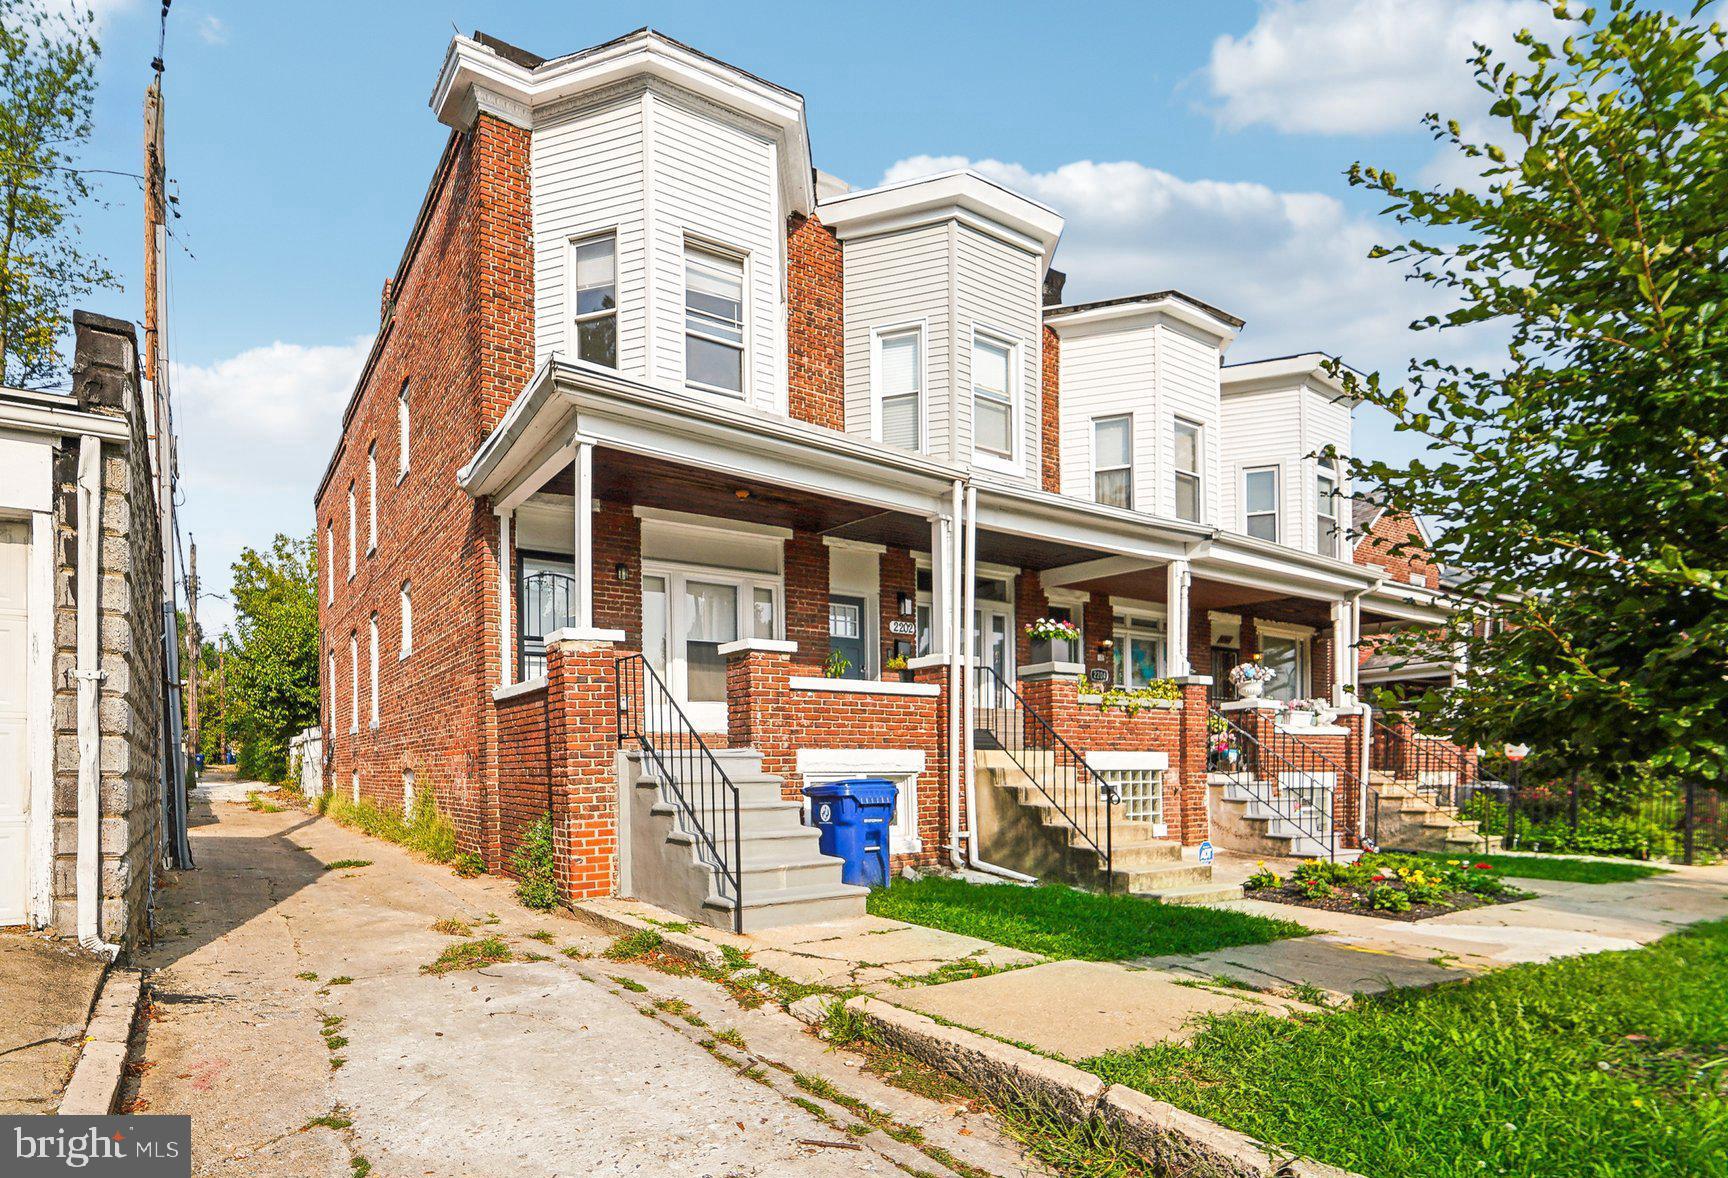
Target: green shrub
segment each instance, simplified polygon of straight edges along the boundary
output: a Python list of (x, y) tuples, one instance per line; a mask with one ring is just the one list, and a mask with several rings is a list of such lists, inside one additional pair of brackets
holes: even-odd
[(454, 825), (438, 810), (434, 790), (424, 787), (418, 791), (406, 817), (392, 809), (386, 811), (364, 797), (356, 802), (333, 790), (321, 795), (312, 806), (316, 812), (363, 833), (402, 845), (437, 863), (448, 863), (457, 857), (457, 839)]
[(517, 879), (516, 896), (527, 907), (543, 911), (552, 908), (558, 900), (555, 873), (556, 862), (550, 814), (543, 814), (524, 832), (522, 842), (511, 857), (511, 868)]
[(1412, 899), (1407, 892), (1396, 887), (1385, 884), (1381, 884), (1373, 887), (1369, 892), (1367, 898), (1370, 907), (1377, 910), (1396, 912), (1406, 912), (1412, 909)]

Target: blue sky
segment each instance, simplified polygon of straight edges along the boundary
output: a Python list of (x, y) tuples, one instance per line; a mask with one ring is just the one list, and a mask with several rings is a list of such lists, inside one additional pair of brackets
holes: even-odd
[[(385, 3), (227, 4), (182, 0), (174, 5), (167, 42), (168, 163), (180, 201), (170, 303), (185, 495), (181, 530), (197, 534), (206, 587), (221, 592), (239, 547), (310, 527), (310, 503), (377, 315), (380, 285), (393, 268), (446, 134), (426, 104), (450, 34), (480, 29), (545, 55), (574, 50), (646, 24), (805, 94), (817, 165), (859, 186), (965, 160), (1048, 202), (1070, 219), (1056, 264), (1070, 273), (1069, 297), (1092, 298), (1177, 286), (1248, 319), (1232, 361), (1310, 349), (1338, 352), (1359, 368), (1397, 371), (1415, 347), (1401, 327), (1427, 306), (1424, 294), (1363, 254), (1393, 227), (1375, 219), (1376, 202), (1349, 191), (1340, 173), (1357, 158), (1437, 180), (1455, 176), (1416, 121), (1431, 106), (1472, 119), (1478, 111), (1464, 59), (1472, 36), (1503, 44), (1520, 24), (1543, 20), (1546, 7), (1526, 0), (1233, 0), (1211, 3), (769, 5), (695, 3), (469, 4)], [(140, 104), (155, 49), (157, 5), (149, 0), (98, 0), (105, 55), (89, 166), (139, 170)], [(91, 307), (133, 320), (141, 314), (139, 194), (135, 181), (110, 179), (83, 227), (127, 287), (86, 299)], [(1383, 421), (1361, 415), (1359, 450), (1403, 453)], [(205, 614), (219, 626), (228, 610), (211, 600)]]

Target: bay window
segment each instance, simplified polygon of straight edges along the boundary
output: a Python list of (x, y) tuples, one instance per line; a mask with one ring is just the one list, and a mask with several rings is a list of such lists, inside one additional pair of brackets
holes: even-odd
[(1249, 469), (1244, 472), (1243, 498), (1245, 532), (1249, 536), (1274, 542), (1279, 541), (1278, 511), (1279, 507), (1278, 468), (1274, 466)]
[(1173, 477), (1174, 483), (1174, 513), (1176, 518), (1193, 522), (1201, 521), (1203, 507), (1202, 460), (1202, 426), (1182, 419), (1175, 421)]
[(735, 396), (744, 395), (744, 260), (688, 244), (685, 251), (686, 289), (686, 380), (693, 385)]
[(1014, 455), (1014, 415), (1012, 391), (1013, 347), (1005, 342), (980, 335), (974, 337), (972, 351), (973, 418), (974, 450), (982, 454), (1012, 461)]
[(1335, 473), (1322, 469), (1316, 476), (1316, 539), (1317, 551), (1326, 555), (1337, 556), (1340, 537), (1338, 481)]
[(614, 234), (606, 234), (575, 243), (572, 256), (575, 335), (575, 350), (578, 359), (610, 368), (617, 368), (616, 242)]
[(1093, 462), (1094, 500), (1101, 504), (1123, 508), (1133, 508), (1133, 419), (1129, 414), (1094, 419), (1092, 448)]
[(875, 384), (877, 395), (877, 439), (885, 444), (914, 450), (922, 448), (922, 330), (915, 327), (876, 335)]

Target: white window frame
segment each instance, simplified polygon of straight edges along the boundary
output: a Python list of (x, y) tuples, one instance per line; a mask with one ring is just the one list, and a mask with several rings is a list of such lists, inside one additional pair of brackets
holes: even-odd
[(380, 723), (380, 689), (379, 684), (380, 648), (379, 619), (375, 611), (369, 618), (369, 702), (370, 730), (377, 731)]
[(1275, 684), (1267, 690), (1267, 698), (1283, 700), (1288, 699), (1307, 698), (1312, 695), (1314, 669), (1313, 656), (1313, 640), (1316, 634), (1312, 628), (1296, 624), (1262, 621), (1257, 619), (1254, 623), (1257, 650), (1264, 656), (1264, 640), (1270, 638), (1294, 642), (1297, 647), (1298, 683), (1289, 686), (1294, 689), (1290, 695), (1272, 694), (1288, 689), (1282, 685)]
[(403, 581), (399, 591), (400, 633), (398, 661), (406, 660), (411, 654), (413, 649), (413, 624), (412, 585), (411, 581)]
[[(1341, 531), (1339, 514), (1342, 497), (1340, 493), (1341, 483), (1336, 465), (1322, 462), (1317, 467), (1314, 484), (1316, 497), (1315, 514), (1315, 546), (1318, 553), (1336, 558), (1340, 549)], [(1321, 492), (1321, 481), (1331, 482), (1330, 492)]]
[(336, 570), (334, 562), (334, 527), (333, 520), (328, 520), (326, 524), (325, 547), (325, 576), (327, 588), (327, 604), (333, 605), (335, 601), (336, 583)]
[[(918, 832), (918, 782), (927, 765), (926, 752), (919, 749), (853, 749), (799, 748), (796, 753), (796, 769), (804, 785), (824, 784), (863, 777), (882, 777), (894, 782), (898, 788), (895, 811), (890, 828), (891, 851), (895, 854), (914, 854), (923, 850), (923, 844)], [(808, 825), (809, 800), (806, 796), (802, 801), (805, 820)]]
[[(752, 281), (751, 256), (748, 251), (707, 239), (686, 235), (681, 258), (683, 266), (682, 274), (685, 297), (681, 302), (682, 328), (681, 338), (687, 339), (691, 335), (728, 347), (736, 347), (740, 352), (740, 389), (736, 391), (694, 380), (689, 375), (686, 363), (685, 382), (686, 387), (732, 400), (741, 400), (748, 403), (752, 400), (752, 301), (751, 297)], [(689, 320), (688, 295), (688, 268), (692, 252), (732, 260), (740, 265), (741, 338), (738, 343), (692, 329)], [(687, 355), (687, 350), (681, 350), (680, 355)]]
[[(1272, 515), (1274, 535), (1268, 542), (1281, 543), (1284, 532), (1282, 525), (1282, 470), (1280, 464), (1262, 464), (1242, 467), (1240, 480), (1241, 494), (1241, 513), (1240, 526), (1244, 535), (1252, 535), (1249, 530), (1249, 517)], [(1250, 476), (1268, 472), (1272, 475), (1273, 497), (1273, 508), (1271, 512), (1249, 512), (1248, 507), (1248, 483)], [(1260, 540), (1266, 537), (1253, 537)]]
[[(1024, 380), (1022, 370), (1022, 348), (1011, 334), (983, 325), (975, 324), (972, 329), (967, 378), (971, 410), (972, 456), (973, 464), (982, 468), (1013, 474), (1021, 473), (1022, 432), (1023, 426), (1021, 401), (1024, 395)], [(1005, 456), (979, 447), (977, 439), (977, 411), (978, 389), (975, 377), (976, 354), (981, 340), (1008, 350), (1006, 396), (1009, 413), (1009, 454)]]
[[(1205, 428), (1203, 424), (1177, 415), (1174, 420), (1172, 438), (1172, 494), (1171, 513), (1173, 518), (1199, 523), (1206, 517), (1205, 486), (1204, 470), (1205, 464)], [(1175, 443), (1184, 428), (1192, 430), (1195, 438), (1195, 469), (1187, 470), (1178, 465), (1176, 457), (1181, 449)], [(1195, 491), (1195, 514), (1191, 519), (1182, 515), (1179, 508), (1180, 498), (1179, 490), (1185, 478), (1192, 479)]]
[[(1157, 672), (1154, 679), (1166, 678), (1170, 669), (1169, 656), (1169, 639), (1167, 611), (1150, 603), (1126, 602), (1119, 599), (1111, 599), (1112, 674), (1116, 657), (1120, 655), (1125, 673), (1131, 672), (1132, 662), (1128, 655), (1128, 638), (1132, 637), (1144, 640), (1151, 636), (1133, 626), (1134, 622), (1151, 623), (1157, 628)], [(1118, 628), (1117, 616), (1125, 617), (1131, 624), (1127, 630)], [(1146, 685), (1117, 681), (1114, 685), (1118, 687)]]
[(411, 464), (411, 412), (409, 400), (409, 382), (404, 380), (397, 398), (398, 448), (398, 465), (396, 481), (399, 485), (406, 477)]
[[(1126, 505), (1111, 505), (1123, 510), (1135, 510), (1136, 500), (1136, 473), (1135, 460), (1136, 424), (1134, 412), (1101, 414), (1091, 417), (1088, 441), (1089, 446), (1090, 478), (1092, 498), (1095, 503), (1105, 505), (1099, 497), (1097, 479), (1100, 474), (1126, 470), (1128, 475), (1128, 501)], [(1129, 428), (1127, 454), (1128, 460), (1125, 466), (1102, 467), (1099, 461), (1097, 441), (1098, 428), (1101, 424), (1125, 421)]]
[(327, 722), (329, 727), (332, 746), (334, 746), (339, 708), (339, 684), (337, 676), (337, 656), (335, 647), (331, 646), (328, 650), (329, 688), (329, 709)]
[(359, 684), (358, 679), (359, 669), (357, 632), (351, 631), (349, 644), (351, 679), (351, 717), (349, 731), (351, 735), (356, 735), (359, 730), (360, 703), (358, 688)]
[(378, 537), (377, 486), (377, 447), (375, 441), (369, 447), (367, 459), (368, 493), (368, 519), (369, 523), (367, 555), (371, 556), (376, 552)]
[[(570, 316), (569, 355), (583, 362), (617, 371), (617, 364), (610, 366), (581, 357), (578, 324), (609, 318), (613, 320), (615, 358), (620, 344), (619, 336), (621, 303), (619, 281), (619, 237), (616, 225), (571, 237), (567, 244), (566, 265), (567, 284), (566, 295)], [(613, 268), (614, 306), (611, 310), (581, 313), (578, 306), (577, 255), (581, 246), (610, 238), (613, 248)]]
[(929, 372), (927, 319), (920, 318), (876, 327), (871, 330), (870, 375), (871, 403), (871, 437), (878, 442), (883, 442), (882, 402), (884, 398), (882, 386), (882, 344), (884, 339), (910, 333), (917, 334), (918, 372), (917, 394), (918, 410), (917, 438), (914, 449), (922, 453), (928, 445)]
[(640, 578), (657, 577), (664, 579), (667, 610), (666, 631), (668, 645), (665, 672), (666, 686), (698, 731), (724, 731), (727, 707), (724, 701), (690, 701), (689, 696), (688, 664), (683, 611), (685, 584), (690, 580), (737, 588), (737, 634), (741, 637), (750, 635), (755, 590), (768, 589), (773, 594), (775, 618), (773, 640), (783, 640), (785, 633), (785, 583), (782, 545), (781, 571), (776, 573), (730, 570), (712, 566), (643, 559), (638, 584), (644, 610), (647, 601)]
[(356, 575), (358, 555), (357, 548), (357, 490), (355, 482), (351, 479), (347, 494), (348, 512), (348, 578), (351, 582)]

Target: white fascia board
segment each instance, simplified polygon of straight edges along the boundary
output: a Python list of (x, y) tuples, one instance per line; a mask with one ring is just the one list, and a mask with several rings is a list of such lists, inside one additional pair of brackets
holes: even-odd
[(956, 170), (875, 188), (843, 193), (819, 204), (817, 214), (824, 225), (834, 230), (841, 240), (955, 218), (1048, 258), (1054, 251), (1064, 228), (1064, 219), (1052, 209), (970, 170)]
[(440, 121), (461, 131), (468, 128), (477, 110), (487, 110), (523, 127), (530, 127), (535, 108), (639, 77), (655, 77), (772, 127), (780, 138), (783, 178), (790, 212), (808, 214), (816, 207), (813, 173), (803, 97), (686, 48), (648, 29), (615, 42), (548, 62), (531, 70), (509, 61), (470, 37), (453, 36), (429, 103)]
[(1377, 570), (1229, 533), (1219, 535), (1203, 554), (1194, 556), (1191, 568), (1193, 576), (1254, 588), (1330, 600), (1357, 595), (1379, 584), (1381, 577)]
[(1444, 624), (1455, 611), (1451, 603), (1434, 596), (1417, 596), (1400, 592), (1395, 582), (1387, 582), (1363, 595), (1360, 603), (1363, 610), (1392, 617), (1401, 621), (1430, 625)]
[(130, 432), (126, 420), (77, 409), (75, 401), (68, 398), (70, 407), (60, 407), (38, 402), (29, 403), (0, 396), (0, 429), (65, 437), (90, 435), (104, 441), (124, 444), (130, 442)]
[[(1341, 381), (1325, 369), (1335, 358), (1319, 351), (1292, 356), (1226, 365), (1220, 369), (1220, 386), (1222, 395), (1312, 384), (1319, 386), (1319, 391), (1337, 397), (1345, 397), (1345, 389)], [(1359, 379), (1366, 380), (1365, 375), (1345, 364), (1343, 367)], [(1350, 401), (1353, 406), (1359, 399), (1351, 396)]]
[(1211, 537), (1211, 529), (1104, 506), (1086, 500), (1002, 484), (986, 483), (976, 478), (978, 526), (992, 532), (1063, 543), (1120, 556), (1144, 558), (1160, 564), (1187, 556), (1196, 543)]
[(1153, 324), (1158, 317), (1169, 318), (1200, 331), (1218, 340), (1222, 351), (1235, 340), (1239, 327), (1184, 299), (1168, 296), (1163, 296), (1063, 312), (1058, 308), (1046, 308), (1044, 321), (1060, 336), (1073, 328), (1126, 330)]

